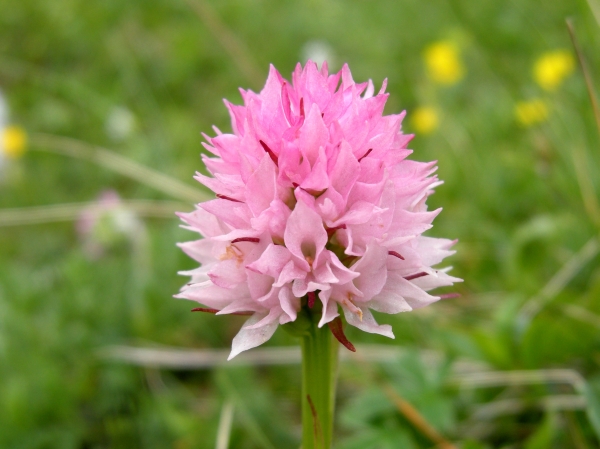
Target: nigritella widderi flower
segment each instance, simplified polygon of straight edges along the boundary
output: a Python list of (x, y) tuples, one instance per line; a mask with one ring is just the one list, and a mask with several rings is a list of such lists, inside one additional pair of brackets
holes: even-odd
[(370, 310), (392, 314), (421, 308), (445, 297), (430, 295), (428, 291), (460, 281), (443, 270), (431, 268), (453, 253), (450, 249), (455, 241), (422, 236), (442, 209), (427, 211), (426, 199), (440, 183), (435, 174), (435, 162), (423, 163), (406, 159), (413, 152), (406, 147), (412, 136), (401, 133), (401, 124), (405, 113), (383, 116), (386, 81), (377, 95), (372, 82), (355, 83), (347, 64), (337, 74), (329, 75), (326, 63), (320, 70), (310, 60), (304, 68), (297, 66), (290, 83), (272, 66), (265, 86), (259, 94), (241, 89), (244, 106), (225, 102), (231, 116), (233, 134), (222, 133), (215, 127), (216, 137), (205, 136), (205, 147), (214, 157), (204, 155), (203, 160), (212, 177), (197, 173), (195, 179), (216, 193), (216, 199), (198, 204), (195, 212), (179, 214), (187, 228), (200, 234), (201, 239), (181, 244), (183, 250), (202, 265), (184, 274), (192, 277), (176, 297), (197, 301), (204, 307), (194, 309), (221, 314), (251, 315), (234, 340), (230, 358), (268, 340), (280, 324), (294, 322), (303, 308), (320, 311), (319, 327), (329, 324), (337, 338), (351, 348), (341, 331), (340, 312), (349, 324), (368, 332), (394, 337), (391, 326), (378, 324)]

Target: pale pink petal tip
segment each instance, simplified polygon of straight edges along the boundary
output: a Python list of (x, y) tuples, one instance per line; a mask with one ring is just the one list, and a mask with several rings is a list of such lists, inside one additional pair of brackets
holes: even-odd
[(242, 352), (260, 345), (270, 339), (277, 328), (278, 323), (274, 322), (261, 327), (249, 329), (246, 327), (255, 324), (263, 318), (265, 318), (259, 315), (254, 315), (248, 320), (232, 341), (232, 350), (228, 358), (230, 360)]

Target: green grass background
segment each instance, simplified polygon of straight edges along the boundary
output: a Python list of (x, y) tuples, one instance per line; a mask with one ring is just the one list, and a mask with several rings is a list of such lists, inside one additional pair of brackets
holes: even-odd
[[(599, 223), (586, 207), (581, 187), (588, 182), (592, 200), (600, 190), (600, 142), (582, 73), (576, 70), (554, 94), (544, 93), (532, 79), (532, 65), (544, 51), (572, 48), (564, 21), (571, 16), (594, 80), (600, 80), (600, 29), (585, 0), (537, 1), (472, 1), (212, 0), (22, 0), (0, 2), (0, 84), (10, 104), (13, 122), (26, 128), (32, 140), (26, 156), (10, 164), (0, 183), (0, 209), (91, 201), (109, 187), (127, 199), (172, 199), (154, 189), (88, 162), (42, 151), (35, 138), (44, 132), (102, 146), (193, 186), (192, 173), (201, 169), (201, 132), (212, 133), (211, 126), (231, 130), (222, 97), (239, 104), (238, 86), (260, 90), (271, 62), (288, 78), (308, 41), (321, 40), (332, 46), (335, 70), (348, 61), (356, 81), (389, 79), (387, 112), (409, 111), (405, 129), (411, 132), (410, 111), (421, 105), (436, 105), (443, 115), (436, 132), (412, 140), (415, 160), (439, 160), (439, 176), (446, 182), (429, 201), (430, 208), (444, 207), (429, 235), (459, 239), (453, 273), (466, 281), (458, 287), (463, 297), (411, 313), (379, 319), (393, 325), (396, 341), (347, 330), (352, 342), (386, 344), (407, 348), (407, 355), (377, 367), (348, 363), (341, 366), (335, 448), (431, 448), (435, 446), (398, 411), (380, 383), (386, 379), (446, 438), (462, 448), (599, 448), (600, 424), (600, 258), (596, 249), (586, 261), (579, 257), (581, 249), (598, 241)], [(299, 367), (245, 367), (193, 371), (141, 368), (99, 358), (98, 350), (110, 344), (165, 345), (193, 348), (227, 348), (243, 321), (236, 317), (189, 314), (193, 304), (171, 298), (185, 280), (175, 273), (195, 266), (174, 244), (194, 237), (174, 219), (145, 219), (148, 235), (141, 258), (127, 241), (116, 241), (99, 260), (87, 258), (72, 221), (20, 226), (0, 226), (0, 448), (214, 448), (222, 404), (229, 399), (236, 405), (229, 448), (296, 448), (299, 444)], [(473, 389), (456, 387), (451, 374), (458, 358), (482, 363), (500, 371), (574, 369), (587, 381), (577, 390), (560, 382)], [(421, 51), (430, 43), (449, 38), (460, 43), (467, 75), (451, 87), (434, 86), (426, 77)], [(520, 310), (572, 261), (583, 261), (528, 326), (519, 326)], [(519, 127), (513, 114), (516, 101), (543, 96), (552, 110), (548, 122), (529, 128)], [(113, 141), (104, 130), (107, 117), (116, 106), (126, 107), (135, 115), (136, 129), (124, 140)], [(230, 37), (248, 51), (233, 57), (222, 44)], [(295, 345), (293, 338), (279, 331), (267, 346)], [(429, 349), (442, 355), (442, 363), (428, 364), (420, 356)], [(481, 411), (509, 400), (519, 402), (490, 416)], [(548, 406), (542, 398), (567, 395), (566, 406)]]

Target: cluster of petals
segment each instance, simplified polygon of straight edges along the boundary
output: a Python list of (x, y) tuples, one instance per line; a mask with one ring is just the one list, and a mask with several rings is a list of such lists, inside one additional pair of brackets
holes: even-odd
[(216, 193), (216, 199), (198, 204), (195, 212), (179, 214), (188, 229), (201, 233), (201, 239), (180, 244), (183, 250), (202, 265), (184, 274), (192, 277), (177, 296), (198, 302), (217, 314), (246, 314), (251, 316), (234, 339), (230, 358), (269, 339), (279, 325), (295, 321), (302, 307), (311, 307), (319, 300), (323, 308), (319, 326), (329, 323), (343, 312), (348, 323), (367, 332), (393, 337), (391, 326), (378, 324), (370, 310), (393, 314), (420, 308), (441, 299), (426, 292), (459, 281), (442, 270), (431, 268), (451, 253), (453, 241), (422, 236), (440, 210), (427, 211), (425, 201), (440, 182), (435, 175), (435, 162), (423, 163), (406, 159), (412, 152), (406, 148), (412, 136), (401, 133), (403, 115), (382, 115), (386, 101), (385, 84), (376, 96), (372, 82), (355, 83), (346, 64), (338, 73), (329, 75), (326, 63), (320, 70), (310, 60), (303, 68), (298, 64), (289, 83), (273, 66), (261, 93), (241, 90), (244, 106), (227, 103), (234, 133), (226, 135), (215, 128), (216, 137), (206, 136), (206, 149), (215, 156), (202, 156), (211, 177), (196, 173), (198, 181)]

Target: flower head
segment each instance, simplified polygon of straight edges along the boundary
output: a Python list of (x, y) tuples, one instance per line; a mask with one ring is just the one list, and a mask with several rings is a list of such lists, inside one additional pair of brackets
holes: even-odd
[(126, 241), (134, 242), (144, 237), (146, 231), (144, 225), (135, 213), (124, 205), (116, 191), (106, 190), (100, 194), (98, 199), (83, 210), (76, 224), (77, 231), (83, 244), (84, 250), (90, 258), (97, 259), (103, 255), (107, 249), (121, 245)]
[(436, 108), (429, 106), (424, 106), (416, 109), (413, 113), (411, 118), (411, 122), (415, 130), (420, 133), (427, 134), (431, 133), (438, 128), (440, 119), (439, 114)]
[(27, 142), (27, 136), (24, 130), (17, 126), (12, 125), (5, 127), (2, 131), (2, 142), (0, 145), (5, 156), (13, 159), (21, 157), (25, 153)]
[(242, 90), (243, 106), (226, 103), (232, 119), (233, 134), (218, 133), (204, 145), (215, 157), (202, 156), (212, 177), (196, 173), (196, 179), (216, 193), (216, 199), (199, 204), (194, 212), (179, 214), (189, 230), (198, 232), (202, 239), (181, 244), (182, 249), (201, 264), (199, 268), (184, 273), (192, 278), (176, 297), (198, 301), (216, 314), (240, 313), (252, 315), (234, 340), (230, 358), (269, 339), (279, 325), (295, 321), (302, 308), (316, 307), (321, 311), (319, 326), (329, 323), (343, 312), (348, 323), (365, 331), (394, 337), (390, 326), (378, 324), (371, 312), (398, 313), (425, 306), (441, 298), (427, 293), (431, 289), (452, 284), (460, 280), (432, 267), (452, 253), (453, 241), (422, 236), (440, 210), (426, 211), (426, 199), (440, 182), (435, 175), (435, 162), (423, 163), (406, 159), (412, 153), (406, 147), (412, 136), (400, 132), (404, 114), (382, 115), (387, 96), (384, 85), (376, 96), (372, 82), (355, 83), (346, 64), (337, 74), (329, 75), (326, 63), (320, 70), (310, 60), (304, 68), (297, 66), (289, 83), (272, 66), (265, 86), (259, 94)]
[(9, 159), (16, 159), (22, 156), (26, 150), (27, 140), (27, 135), (23, 129), (14, 125), (9, 125), (9, 113), (8, 106), (0, 90), (0, 171), (4, 170)]
[(523, 126), (527, 127), (536, 125), (545, 121), (549, 115), (549, 108), (547, 102), (539, 98), (535, 98), (530, 100), (518, 102), (515, 106), (514, 111), (517, 121)]
[(128, 109), (122, 106), (117, 106), (112, 109), (106, 119), (105, 126), (106, 133), (111, 140), (116, 141), (122, 141), (128, 138), (134, 132), (136, 125), (136, 120), (134, 114)]
[(428, 75), (432, 81), (439, 84), (446, 85), (451, 85), (456, 83), (462, 79), (465, 71), (460, 56), (459, 48), (452, 41), (440, 41), (432, 44), (426, 48), (423, 54)]
[(557, 50), (542, 54), (535, 63), (533, 73), (535, 81), (544, 89), (548, 91), (555, 91), (562, 83), (575, 69), (575, 62), (571, 52), (564, 50)]

